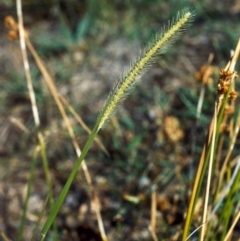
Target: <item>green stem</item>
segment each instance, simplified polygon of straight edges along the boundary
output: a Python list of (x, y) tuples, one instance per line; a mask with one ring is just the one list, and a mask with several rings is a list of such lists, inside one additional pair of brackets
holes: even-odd
[(21, 218), (20, 227), (18, 236), (17, 240), (19, 241), (22, 240), (23, 233), (25, 221), (26, 221), (26, 216), (28, 204), (31, 191), (32, 187), (33, 181), (36, 165), (37, 155), (34, 155), (34, 157), (31, 163), (30, 174), (29, 181), (28, 179), (27, 192), (26, 197), (23, 210), (23, 214)]
[(84, 148), (73, 169), (69, 176), (69, 177), (60, 194), (57, 200), (54, 205), (53, 205), (47, 220), (42, 230), (42, 234), (41, 241), (43, 241), (45, 238), (46, 234), (51, 226), (59, 210), (63, 203), (68, 192), (76, 174), (77, 173), (80, 166), (88, 151), (94, 140), (94, 139), (98, 132), (98, 126), (99, 120), (94, 127), (88, 140), (84, 147)]

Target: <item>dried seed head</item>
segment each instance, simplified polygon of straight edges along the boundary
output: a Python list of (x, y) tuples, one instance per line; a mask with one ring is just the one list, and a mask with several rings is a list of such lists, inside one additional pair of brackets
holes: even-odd
[(220, 69), (219, 75), (220, 73), (220, 78), (221, 78), (227, 81), (228, 80), (232, 78), (233, 72), (223, 69)]
[(225, 132), (229, 132), (229, 125), (224, 123), (222, 123), (220, 127), (220, 131), (221, 133)]
[(19, 32), (18, 31), (10, 30), (9, 29), (8, 35), (8, 39), (12, 41), (19, 39)]
[(214, 67), (211, 65), (204, 65), (206, 64), (202, 65), (199, 71), (195, 73), (195, 77), (197, 81), (206, 85), (210, 85), (212, 82), (212, 77), (211, 77), (213, 73)]
[(18, 24), (17, 24), (12, 16), (7, 16), (6, 18), (5, 16), (4, 23), (5, 27), (9, 29), (8, 36), (9, 40), (13, 41), (14, 40), (19, 39), (19, 37)]
[(173, 116), (167, 116), (164, 121), (164, 130), (168, 138), (174, 143), (175, 143), (180, 140), (184, 137), (184, 133), (183, 132), (180, 128), (180, 124), (177, 118)]
[(234, 77), (233, 75), (234, 80), (238, 78), (239, 77), (237, 72), (235, 70), (234, 72)]
[(229, 95), (229, 97), (231, 100), (235, 100), (237, 98), (238, 94), (236, 91), (231, 91)]
[(224, 79), (226, 81), (230, 81), (235, 80), (238, 76), (237, 72), (236, 71), (232, 71), (221, 69), (219, 73), (220, 75), (220, 79)]
[(10, 29), (12, 30), (16, 30), (14, 31), (18, 30), (18, 26), (13, 17), (11, 16), (7, 16), (6, 18), (5, 16), (4, 23), (5, 27)]
[[(233, 80), (235, 80), (238, 76), (236, 71), (231, 71), (223, 69), (221, 69), (219, 73), (220, 75), (220, 76), (217, 87), (218, 94), (221, 96), (227, 93), (229, 89), (230, 85), (231, 84)], [(233, 99), (237, 97), (236, 93), (232, 93), (232, 96), (229, 97)]]
[[(19, 39), (19, 34), (18, 25), (17, 23), (12, 16), (7, 16), (6, 18), (5, 16), (4, 23), (5, 27), (9, 29), (8, 36), (9, 40), (11, 40), (11, 41)], [(29, 36), (28, 30), (27, 32), (24, 28), (24, 36), (27, 37)]]
[(230, 115), (234, 113), (235, 109), (233, 106), (226, 106), (224, 110), (224, 114), (226, 115)]
[(227, 93), (228, 90), (230, 85), (230, 81), (228, 79), (227, 81), (224, 79), (219, 79), (219, 81), (217, 87), (218, 93), (219, 95), (223, 95), (223, 94)]

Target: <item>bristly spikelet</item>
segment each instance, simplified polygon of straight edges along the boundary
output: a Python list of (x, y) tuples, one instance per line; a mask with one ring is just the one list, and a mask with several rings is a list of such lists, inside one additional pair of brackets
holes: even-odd
[(176, 40), (187, 27), (188, 24), (192, 21), (194, 13), (184, 10), (177, 14), (176, 18), (173, 18), (172, 21), (168, 21), (168, 24), (162, 28), (160, 35), (156, 36), (155, 40), (145, 49), (142, 53), (130, 66), (129, 70), (125, 72), (121, 78), (117, 81), (105, 104), (105, 105), (98, 118), (97, 124), (98, 126), (98, 130), (103, 127), (104, 124), (114, 112), (117, 106), (127, 95), (132, 86), (134, 85), (144, 72), (150, 65), (156, 61), (156, 57), (161, 54), (165, 52), (171, 43), (172, 43)]

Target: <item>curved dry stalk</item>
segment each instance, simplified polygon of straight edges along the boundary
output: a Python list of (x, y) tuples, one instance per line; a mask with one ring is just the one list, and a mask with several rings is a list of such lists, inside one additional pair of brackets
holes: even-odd
[(215, 145), (216, 134), (217, 118), (217, 104), (215, 104), (215, 110), (213, 120), (213, 131), (211, 145), (211, 150), (209, 164), (208, 174), (207, 179), (207, 183), (205, 196), (204, 205), (203, 215), (202, 222), (204, 224), (202, 227), (201, 232), (200, 241), (203, 241), (204, 239), (207, 222), (208, 203), (210, 190), (211, 178), (212, 174), (213, 160)]
[(23, 20), (21, 4), (21, 0), (17, 0), (17, 7), (18, 23), (19, 35), (20, 45), (22, 53), (24, 67), (26, 79), (27, 81), (27, 85), (29, 92), (32, 109), (34, 120), (37, 127), (40, 125), (40, 121), (38, 109), (37, 108), (35, 95), (32, 82), (31, 75), (29, 69), (29, 63), (27, 55), (25, 39), (25, 33), (23, 25)]
[[(65, 97), (59, 94), (59, 96), (64, 105), (66, 106), (75, 118), (83, 128), (88, 134), (91, 134), (91, 131), (82, 119), (74, 109), (71, 105), (66, 99)], [(95, 139), (96, 140), (94, 140), (104, 152), (107, 156), (111, 156), (110, 155), (106, 148), (101, 141), (97, 135)]]
[[(68, 131), (70, 136), (72, 140), (73, 145), (75, 149), (77, 155), (79, 158), (81, 154), (81, 150), (76, 140), (76, 136), (75, 135), (69, 119), (63, 106), (55, 84), (42, 61), (28, 38), (26, 38), (26, 43), (36, 62), (39, 68), (42, 73), (47, 84), (52, 94), (61, 114), (63, 118)], [(91, 176), (88, 170), (87, 163), (83, 160), (81, 165), (85, 175), (86, 180), (91, 190), (91, 197), (93, 200), (98, 200), (95, 190), (93, 186)], [(101, 216), (100, 209), (99, 205), (96, 206), (99, 207), (94, 209), (98, 221), (99, 227), (100, 232), (101, 230), (101, 235), (103, 240), (107, 240), (105, 232), (102, 224), (103, 222)]]
[(3, 233), (5, 232), (0, 231), (0, 235), (3, 239), (5, 241), (12, 241), (6, 236), (7, 235)]
[(234, 219), (232, 224), (228, 231), (227, 235), (225, 237), (224, 241), (228, 241), (233, 231), (233, 230), (240, 218), (240, 210), (238, 210), (238, 212), (235, 218)]
[(157, 195), (156, 191), (157, 187), (155, 184), (152, 186), (151, 203), (151, 222), (148, 228), (152, 236), (153, 241), (158, 241), (158, 239), (156, 233), (156, 226), (157, 210), (156, 212), (157, 208)]

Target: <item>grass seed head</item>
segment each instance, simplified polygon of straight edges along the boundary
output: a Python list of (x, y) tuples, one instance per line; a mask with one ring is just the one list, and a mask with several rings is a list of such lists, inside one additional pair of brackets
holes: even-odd
[(177, 17), (168, 22), (167, 26), (163, 27), (161, 32), (152, 42), (141, 54), (135, 61), (131, 63), (129, 70), (124, 73), (121, 77), (116, 83), (112, 91), (109, 96), (103, 109), (98, 118), (98, 130), (102, 128), (108, 119), (112, 116), (116, 109), (119, 104), (125, 99), (129, 92), (132, 88), (137, 82), (144, 72), (155, 62), (157, 57), (161, 54), (165, 52), (170, 45), (182, 34), (188, 25), (193, 19), (194, 13), (184, 10), (178, 14)]

